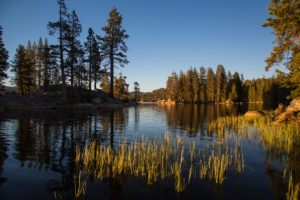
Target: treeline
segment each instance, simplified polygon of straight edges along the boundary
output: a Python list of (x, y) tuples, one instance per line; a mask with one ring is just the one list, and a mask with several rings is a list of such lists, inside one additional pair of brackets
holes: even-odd
[[(112, 96), (120, 97), (128, 94), (128, 85), (125, 78), (121, 74), (118, 78), (114, 76), (114, 68), (118, 66), (122, 67), (129, 62), (126, 57), (127, 47), (124, 40), (129, 38), (122, 26), (122, 17), (115, 7), (110, 11), (106, 26), (100, 28), (104, 32), (103, 36), (97, 35), (92, 28), (88, 28), (88, 35), (83, 43), (79, 39), (82, 32), (82, 27), (75, 10), (69, 13), (65, 4), (64, 0), (58, 0), (59, 9), (58, 21), (48, 22), (47, 28), (50, 36), (57, 36), (58, 44), (48, 44), (48, 40), (40, 38), (38, 42), (34, 42), (28, 41), (27, 46), (19, 45), (15, 54), (11, 69), (13, 73), (12, 82), (16, 85), (18, 92), (22, 95), (26, 95), (30, 94), (37, 88), (43, 87), (47, 88), (58, 83), (62, 85), (62, 93), (66, 98), (66, 86), (71, 87), (88, 88), (91, 92), (92, 88), (96, 90), (99, 82), (101, 82), (101, 88)], [(108, 66), (108, 69), (100, 66)], [(2, 28), (0, 32), (2, 35)]]
[(281, 87), (280, 80), (273, 78), (263, 78), (250, 81), (248, 80), (244, 81), (243, 75), (240, 75), (237, 71), (232, 75), (230, 71), (226, 72), (225, 68), (221, 65), (218, 65), (215, 73), (212, 68), (207, 68), (202, 67), (198, 70), (195, 68), (191, 68), (186, 72), (180, 71), (179, 75), (174, 71), (168, 78), (164, 95), (160, 97), (172, 100), (189, 103), (227, 102), (233, 103), (234, 102), (277, 102), (284, 101), (290, 91), (288, 89)]

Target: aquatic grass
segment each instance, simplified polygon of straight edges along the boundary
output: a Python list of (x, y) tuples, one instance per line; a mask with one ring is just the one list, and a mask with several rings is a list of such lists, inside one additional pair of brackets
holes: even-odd
[(272, 122), (271, 117), (267, 116), (255, 117), (252, 118), (240, 116), (228, 116), (219, 118), (215, 121), (211, 122), (208, 127), (210, 131), (215, 132), (218, 138), (223, 138), (228, 131), (231, 130), (242, 138), (246, 138), (249, 142), (254, 141), (258, 139), (260, 144), (266, 149), (271, 150), (275, 149), (283, 153), (290, 153), (294, 147), (297, 142), (299, 145), (300, 137), (300, 133), (299, 124), (294, 123), (275, 125)]
[(288, 188), (288, 192), (286, 194), (287, 200), (298, 200), (300, 193), (300, 182), (298, 183), (294, 183), (293, 180), (293, 176), (291, 172), (290, 175)]
[(83, 175), (82, 177), (81, 172), (80, 170), (78, 177), (78, 179), (75, 175), (74, 178), (74, 187), (75, 187), (74, 189), (75, 193), (74, 195), (75, 199), (78, 199), (85, 195), (87, 183), (87, 178), (83, 180), (82, 179)]
[(163, 137), (148, 139), (150, 138), (144, 136), (140, 137), (135, 137), (129, 144), (126, 139), (120, 141), (114, 149), (108, 146), (98, 143), (95, 141), (81, 149), (77, 146), (75, 161), (77, 168), (82, 175), (95, 177), (101, 180), (108, 178), (114, 178), (132, 176), (144, 179), (147, 185), (151, 185), (167, 179), (173, 182), (175, 191), (180, 192), (184, 190), (191, 182), (195, 178), (208, 179), (218, 184), (222, 184), (226, 177), (226, 173), (230, 167), (239, 173), (243, 172), (244, 162), (241, 148), (239, 143), (226, 141), (221, 142), (219, 141), (205, 147), (197, 145), (193, 142), (187, 142), (181, 137), (170, 137), (166, 132)]
[[(298, 149), (300, 146), (300, 128), (298, 123), (286, 123), (277, 125), (273, 124), (270, 116), (252, 117), (252, 118), (241, 116), (228, 116), (219, 118), (215, 121), (211, 122), (208, 127), (210, 131), (215, 133), (217, 138), (220, 139), (232, 137), (232, 132), (240, 139), (246, 139), (249, 143), (254, 142), (258, 142), (266, 151), (275, 152), (281, 155), (285, 155), (288, 161), (290, 156), (293, 157), (295, 151), (299, 151)], [(289, 169), (289, 176), (288, 191), (286, 194), (286, 198), (289, 200), (295, 200), (299, 199), (300, 186), (300, 182), (293, 179), (292, 173), (293, 169)], [(284, 177), (287, 171), (288, 170), (284, 169)], [(236, 159), (239, 160), (243, 160), (243, 157)], [(239, 171), (240, 166), (237, 166), (237, 171)], [(235, 155), (240, 156), (240, 153)], [(242, 165), (241, 169), (244, 167)], [(240, 162), (243, 164), (244, 162)]]

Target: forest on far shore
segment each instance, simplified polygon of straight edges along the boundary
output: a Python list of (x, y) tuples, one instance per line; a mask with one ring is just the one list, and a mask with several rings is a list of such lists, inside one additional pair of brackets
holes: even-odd
[(162, 99), (169, 99), (180, 102), (189, 103), (208, 103), (212, 102), (229, 103), (239, 102), (272, 103), (285, 102), (287, 97), (290, 93), (290, 89), (282, 86), (280, 78), (275, 77), (269, 78), (261, 78), (250, 80), (244, 80), (243, 74), (236, 72), (232, 75), (230, 71), (226, 72), (225, 68), (221, 65), (218, 65), (215, 73), (212, 68), (208, 68), (200, 67), (200, 69), (195, 68), (191, 68), (186, 72), (180, 71), (179, 75), (174, 71), (168, 78), (166, 84), (166, 88), (163, 88), (147, 93), (140, 94), (140, 101), (156, 101)]

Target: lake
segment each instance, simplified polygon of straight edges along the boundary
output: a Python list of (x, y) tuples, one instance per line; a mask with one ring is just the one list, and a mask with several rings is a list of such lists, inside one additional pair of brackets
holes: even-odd
[[(208, 124), (223, 116), (244, 114), (247, 110), (263, 109), (261, 104), (225, 105), (191, 105), (159, 106), (152, 104), (146, 104), (136, 107), (130, 107), (114, 111), (103, 111), (80, 113), (68, 111), (11, 111), (0, 114), (0, 199), (73, 199), (76, 179), (78, 171), (74, 162), (76, 155), (76, 147), (83, 147), (93, 141), (103, 145), (115, 148), (125, 139), (128, 144), (143, 136), (150, 139), (160, 138), (167, 132), (171, 139), (178, 136), (188, 143), (196, 143), (196, 153), (198, 148), (210, 145), (219, 140), (215, 132), (208, 129)], [(243, 154), (244, 169), (241, 174), (230, 168), (226, 171), (225, 178), (221, 185), (207, 178), (200, 179), (196, 177), (192, 177), (190, 182), (182, 192), (176, 192), (173, 185), (174, 179), (159, 180), (149, 185), (145, 179), (128, 175), (120, 177), (107, 177), (101, 180), (92, 176), (88, 178), (86, 190), (83, 199), (203, 199), (285, 199), (288, 188), (288, 179), (283, 176), (285, 164), (292, 161), (299, 170), (299, 152), (294, 153), (294, 157), (287, 157), (284, 153), (267, 149), (260, 143), (259, 139), (251, 139), (243, 138), (240, 142), (240, 150)], [(188, 175), (183, 171), (183, 176), (187, 180)], [(295, 178), (300, 177), (299, 173), (293, 174)]]

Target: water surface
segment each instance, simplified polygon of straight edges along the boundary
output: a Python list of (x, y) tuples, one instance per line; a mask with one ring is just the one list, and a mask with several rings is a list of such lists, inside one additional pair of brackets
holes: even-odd
[[(177, 135), (182, 136), (185, 140), (200, 143), (209, 143), (216, 140), (215, 134), (207, 130), (207, 124), (221, 116), (242, 114), (249, 109), (254, 109), (262, 105), (236, 105), (232, 106), (220, 105), (185, 105), (167, 106), (143, 105), (136, 107), (131, 107), (115, 111), (100, 111), (89, 113), (80, 113), (63, 111), (26, 111), (1, 113), (0, 121), (0, 199), (72, 199), (74, 194), (74, 176), (76, 172), (74, 164), (76, 146), (82, 147), (91, 141), (96, 140), (103, 144), (114, 146), (118, 144), (121, 139), (125, 138), (130, 142), (135, 136), (145, 135), (151, 138), (157, 137), (166, 132), (173, 136)], [(204, 181), (196, 180), (186, 188), (184, 192), (176, 193), (172, 185), (161, 181), (148, 187), (142, 180), (131, 177), (124, 179), (110, 179), (102, 181), (94, 180), (89, 180), (86, 199), (191, 199), (284, 199), (287, 188), (287, 184), (282, 177), (282, 168), (286, 161), (278, 152), (270, 152), (263, 149), (258, 142), (251, 142), (243, 141), (243, 149), (246, 168), (242, 176), (229, 171), (223, 184), (218, 185), (208, 180)]]

